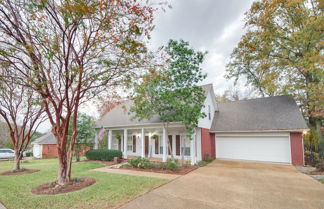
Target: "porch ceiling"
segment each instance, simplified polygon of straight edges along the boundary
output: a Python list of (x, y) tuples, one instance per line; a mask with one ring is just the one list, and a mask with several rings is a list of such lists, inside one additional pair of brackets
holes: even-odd
[[(144, 126), (144, 133), (147, 134), (152, 134), (162, 135), (163, 131), (163, 127), (159, 128), (145, 128)], [(182, 133), (186, 132), (186, 131), (185, 127), (169, 127), (168, 130), (169, 133)], [(127, 134), (141, 134), (141, 128), (127, 128)], [(124, 129), (121, 129), (117, 130), (112, 130), (112, 133), (113, 135), (118, 134), (122, 135), (124, 133)]]

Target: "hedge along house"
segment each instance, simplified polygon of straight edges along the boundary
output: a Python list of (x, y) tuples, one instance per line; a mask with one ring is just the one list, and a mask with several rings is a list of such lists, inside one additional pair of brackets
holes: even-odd
[[(108, 133), (108, 149), (116, 149), (122, 151), (124, 158), (131, 156), (135, 156), (159, 158), (163, 161), (165, 161), (172, 156), (168, 148), (170, 143), (172, 152), (176, 159), (181, 159), (181, 154), (183, 150), (185, 160), (190, 160), (191, 165), (208, 157), (224, 159), (246, 160), (263, 161), (285, 163), (296, 165), (304, 165), (304, 158), (302, 133), (308, 129), (303, 117), (294, 100), (286, 96), (279, 96), (247, 100), (217, 104), (212, 85), (210, 84), (202, 86), (205, 92), (204, 108), (201, 110), (208, 116), (200, 120), (192, 140), (187, 139), (185, 126), (178, 122), (170, 123), (167, 131), (157, 116), (149, 120), (137, 121), (131, 120), (132, 115), (128, 112), (133, 103), (129, 100), (123, 102), (104, 115), (96, 124), (97, 133), (104, 128)], [(98, 136), (94, 142), (98, 145)]]

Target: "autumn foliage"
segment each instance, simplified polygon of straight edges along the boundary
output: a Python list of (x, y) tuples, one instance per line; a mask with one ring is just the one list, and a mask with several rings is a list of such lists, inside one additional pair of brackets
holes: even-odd
[(227, 78), (231, 78), (238, 79), (240, 76), (246, 78), (247, 83), (255, 87), (263, 96), (268, 95), (290, 95), (297, 101), (301, 108), (310, 125), (318, 128), (320, 121), (324, 116), (324, 69), (323, 65), (324, 27), (323, 1), (317, 0), (265, 0), (263, 1), (255, 1), (245, 15), (245, 25), (246, 33), (242, 36), (241, 40), (231, 55), (231, 59), (227, 66)]
[[(57, 140), (59, 159), (59, 169), (57, 183), (63, 185), (71, 180), (71, 165), (75, 142), (77, 134), (76, 121), (80, 105), (100, 95), (109, 94), (109, 86), (117, 86), (129, 81), (141, 70), (147, 65), (149, 58), (146, 46), (153, 28), (153, 15), (159, 5), (151, 5), (146, 2), (130, 0), (70, 0), (66, 1), (48, 0), (34, 0), (30, 1), (16, 0), (1, 0), (0, 5), (0, 64), (9, 72), (16, 72), (12, 76), (19, 84), (35, 90), (40, 97), (52, 127), (52, 132)], [(67, 140), (69, 126), (72, 131), (71, 140)]]

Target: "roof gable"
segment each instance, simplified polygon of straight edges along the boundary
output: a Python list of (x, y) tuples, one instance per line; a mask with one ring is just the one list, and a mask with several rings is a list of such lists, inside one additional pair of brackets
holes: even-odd
[[(142, 125), (147, 124), (162, 123), (162, 122), (158, 116), (154, 116), (150, 119), (145, 119), (141, 121), (131, 118), (135, 115), (129, 112), (132, 105), (133, 105), (133, 101), (129, 100), (125, 100), (116, 106), (108, 112), (100, 119), (96, 122), (95, 127), (95, 128), (108, 127), (116, 127), (131, 126)], [(207, 96), (208, 92), (214, 95), (213, 88), (212, 84), (209, 84), (201, 86), (203, 89), (206, 96)], [(215, 99), (215, 96), (211, 97)], [(216, 102), (214, 105), (215, 106)]]
[(56, 144), (56, 140), (53, 134), (52, 133), (48, 133), (38, 138), (33, 142), (31, 143), (34, 144)]

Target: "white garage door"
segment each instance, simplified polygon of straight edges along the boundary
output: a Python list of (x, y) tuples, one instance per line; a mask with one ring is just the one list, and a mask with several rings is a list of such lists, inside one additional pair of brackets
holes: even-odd
[(233, 159), (251, 160), (258, 161), (280, 162), (285, 163), (291, 163), (291, 153), (289, 136), (253, 136), (255, 135), (247, 136), (224, 135), (218, 136), (216, 134), (216, 158)]
[(33, 157), (38, 158), (42, 158), (42, 145), (34, 144), (33, 147)]

